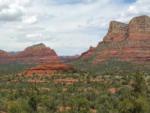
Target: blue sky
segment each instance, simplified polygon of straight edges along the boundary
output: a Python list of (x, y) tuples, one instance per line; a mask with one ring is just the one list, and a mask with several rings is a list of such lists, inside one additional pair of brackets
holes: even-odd
[(72, 55), (79, 54), (87, 50), (91, 46), (96, 46), (103, 38), (107, 32), (108, 27), (110, 20), (116, 20), (124, 22), (128, 22), (132, 17), (140, 15), (150, 15), (150, 0), (10, 0), (0, 0), (0, 35), (1, 33), (0, 40), (0, 49), (8, 51), (14, 51), (12, 50), (18, 51), (22, 50), (26, 47), (35, 44), (40, 43), (44, 43), (48, 46), (52, 48), (60, 55)]
[(135, 0), (122, 0), (122, 2), (127, 3), (133, 3), (137, 1)]

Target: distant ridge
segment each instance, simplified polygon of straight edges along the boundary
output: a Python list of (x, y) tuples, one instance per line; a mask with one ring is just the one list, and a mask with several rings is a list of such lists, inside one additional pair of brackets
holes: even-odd
[(47, 47), (42, 43), (39, 44), (33, 45), (24, 49), (23, 51), (17, 52), (14, 54), (7, 52), (1, 50), (0, 53), (0, 59), (3, 59), (2, 61), (0, 60), (0, 64), (10, 63), (13, 62), (28, 63), (35, 64), (33, 63), (38, 64), (50, 62), (60, 62), (60, 61), (55, 51), (52, 49), (48, 47)]

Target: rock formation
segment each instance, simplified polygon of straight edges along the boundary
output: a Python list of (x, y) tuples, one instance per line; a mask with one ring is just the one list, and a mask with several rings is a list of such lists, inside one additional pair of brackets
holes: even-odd
[(141, 17), (136, 17), (132, 19), (129, 23), (128, 33), (129, 37), (127, 37), (131, 40), (136, 40), (134, 41), (140, 40), (144, 41), (142, 40), (149, 41), (150, 39), (150, 17), (148, 16), (139, 16)]
[(94, 47), (90, 47), (89, 50), (88, 50), (85, 52), (81, 54), (80, 58), (83, 58), (85, 61), (87, 59), (88, 61), (88, 57), (89, 58), (94, 54), (95, 48)]
[(112, 58), (116, 58), (123, 61), (129, 61), (139, 63), (145, 63), (150, 62), (150, 17), (148, 16), (140, 16), (132, 19), (129, 23), (130, 24), (126, 24), (119, 22), (114, 21), (110, 22), (110, 24), (109, 29), (107, 34), (104, 38), (102, 42), (100, 42), (96, 48), (91, 50), (90, 48), (85, 54), (84, 52), (81, 56), (81, 59), (86, 60), (87, 60), (87, 55), (89, 60), (91, 57), (92, 59), (91, 63), (96, 64), (97, 64)]
[[(126, 24), (119, 22), (114, 21), (110, 22), (110, 24), (108, 32), (104, 38), (103, 41), (98, 44), (95, 48), (91, 47), (88, 51), (84, 52), (78, 59), (80, 59), (79, 62), (84, 61), (93, 64), (99, 64), (112, 58), (115, 58), (124, 61), (128, 61), (136, 63), (150, 63), (150, 17), (148, 16), (140, 16), (132, 19), (129, 23), (130, 24)], [(38, 44), (33, 46), (32, 46), (25, 49), (24, 51), (18, 52), (14, 54), (10, 54), (4, 51), (0, 51), (0, 64), (3, 63), (17, 62), (26, 63), (37, 64), (37, 66), (28, 70), (27, 69), (24, 73), (28, 75), (37, 74), (49, 74), (53, 73), (57, 71), (66, 71), (71, 69), (73, 68), (61, 62), (60, 59), (55, 52), (55, 51), (47, 47), (43, 44)]]
[(116, 41), (114, 42), (121, 41), (122, 41), (126, 39), (127, 38), (128, 26), (129, 25), (120, 22), (114, 21), (112, 21), (111, 23), (110, 21), (109, 30), (107, 34), (104, 38), (104, 42), (109, 42)]
[(42, 44), (43, 43), (39, 44), (28, 47), (24, 50), (20, 52), (18, 52), (14, 54), (10, 53), (10, 54), (4, 51), (0, 51), (0, 64), (12, 63), (14, 62), (26, 64), (32, 64), (36, 65), (36, 66), (30, 69), (25, 70), (25, 71), (21, 73), (26, 76), (30, 76), (34, 74), (39, 75), (47, 75), (60, 71), (69, 71), (74, 69), (70, 66), (61, 62), (61, 61), (53, 49), (50, 48), (45, 46), (46, 45)]
[(44, 63), (59, 62), (60, 62), (60, 61), (57, 55), (54, 50), (50, 48), (45, 46), (45, 45), (41, 43), (41, 44), (34, 45), (26, 48), (24, 51), (20, 52), (19, 53), (15, 55), (15, 59), (18, 61), (28, 63), (34, 63), (39, 64)]
[(42, 44), (39, 44), (28, 47), (24, 50), (20, 52), (18, 52), (14, 54), (3, 51), (0, 51), (0, 59), (4, 59), (3, 60), (3, 62), (0, 60), (0, 64), (2, 63), (7, 63), (16, 62), (28, 64), (40, 64), (45, 63), (60, 62), (60, 60), (54, 50), (50, 48), (45, 46), (45, 45), (41, 43)]
[(61, 61), (53, 49), (51, 49), (48, 47), (47, 47), (43, 44), (38, 44), (27, 48), (22, 52), (20, 52), (17, 56), (20, 61), (27, 62), (29, 61), (33, 63), (37, 63), (40, 64), (30, 69), (25, 70), (23, 73), (23, 74), (27, 76), (31, 76), (35, 74), (38, 75), (50, 75), (56, 72), (65, 71), (73, 70), (72, 69), (72, 67), (68, 65), (61, 62)]
[(64, 72), (69, 71), (74, 69), (70, 66), (66, 64), (62, 63), (53, 63), (51, 64), (42, 64), (27, 70), (23, 72), (23, 75), (30, 76), (35, 75), (33, 74), (38, 75), (49, 75), (53, 74), (57, 72)]

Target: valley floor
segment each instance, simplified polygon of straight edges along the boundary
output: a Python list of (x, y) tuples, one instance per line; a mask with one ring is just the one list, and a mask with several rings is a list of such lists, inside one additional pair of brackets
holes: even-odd
[(150, 113), (150, 75), (142, 73), (128, 74), (126, 76), (118, 75), (91, 75), (87, 73), (58, 73), (50, 76), (37, 76), (35, 75), (31, 77), (20, 76), (14, 75), (4, 75), (0, 76), (0, 113)]

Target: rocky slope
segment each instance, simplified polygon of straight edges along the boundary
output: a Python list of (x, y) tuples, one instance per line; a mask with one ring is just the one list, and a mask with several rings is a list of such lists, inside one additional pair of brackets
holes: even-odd
[(96, 48), (92, 47), (90, 47), (89, 50), (88, 50), (85, 52), (81, 54), (80, 58), (83, 58), (84, 60), (88, 60), (89, 57), (90, 59), (91, 55), (92, 57)]
[(114, 21), (110, 22), (110, 24), (108, 32), (104, 38), (102, 42), (100, 42), (96, 48), (91, 48), (86, 52), (82, 54), (80, 59), (84, 61), (87, 60), (93, 64), (99, 64), (112, 58), (116, 58), (123, 61), (126, 61), (138, 63), (150, 63), (150, 17), (148, 16), (140, 16), (132, 19), (129, 23), (130, 24), (126, 24), (119, 22)]

